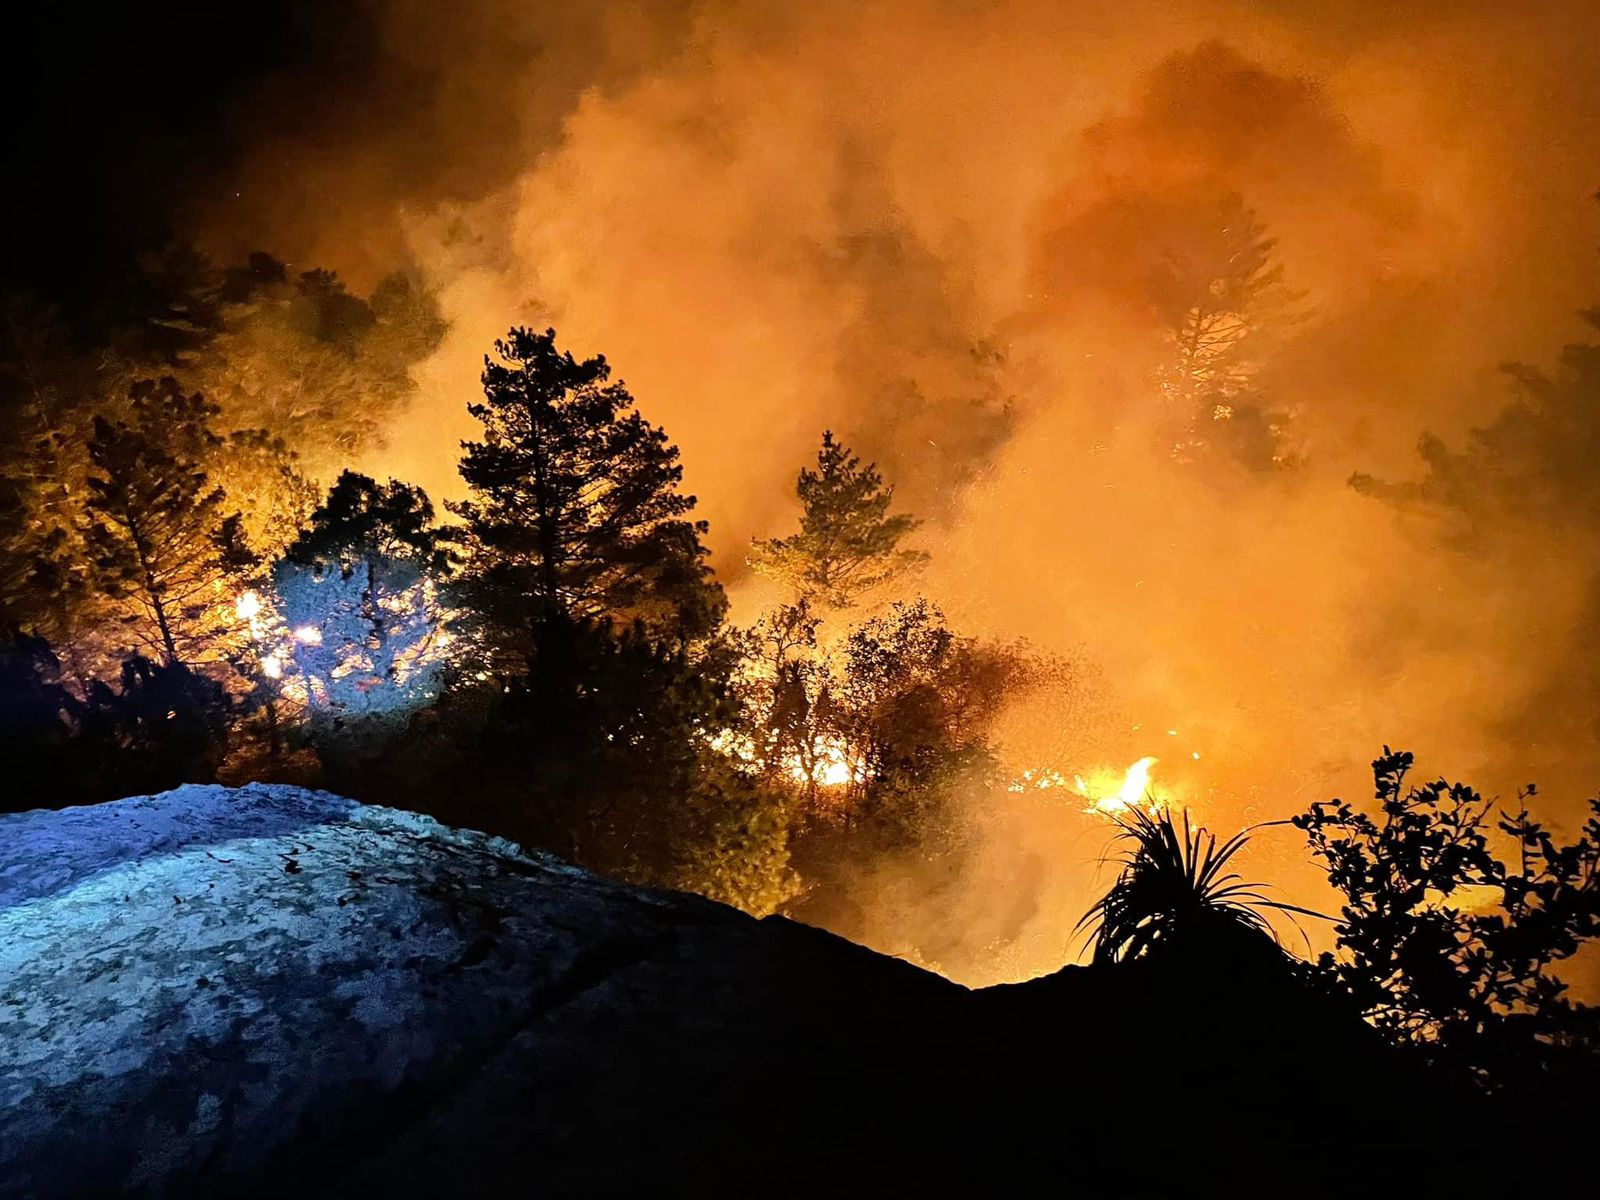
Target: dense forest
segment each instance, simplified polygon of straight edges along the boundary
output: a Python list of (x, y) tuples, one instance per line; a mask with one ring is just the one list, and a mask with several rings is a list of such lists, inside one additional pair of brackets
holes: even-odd
[[(492, 832), (633, 882), (701, 893), (752, 912), (840, 917), (857, 878), (885, 861), (955, 874), (974, 847), (965, 822), (974, 800), (1066, 785), (1055, 772), (1017, 774), (996, 748), (996, 725), (1007, 706), (1031, 696), (1067, 720), (1092, 680), (1084, 662), (954, 629), (919, 582), (930, 555), (891, 481), (828, 430), (793, 481), (798, 527), (749, 544), (745, 564), (781, 598), (750, 625), (732, 624), (676, 447), (602, 357), (575, 359), (551, 331), (514, 327), (485, 356), (474, 436), (461, 445), (463, 496), (440, 513), (418, 486), (361, 475), (348, 465), (412, 399), (412, 367), (435, 350), (446, 328), (427, 289), (398, 273), (359, 295), (326, 270), (294, 271), (265, 253), (230, 267), (178, 248), (140, 262), (111, 304), (69, 317), (20, 296), (6, 303), (0, 398), (11, 430), (0, 469), (0, 728), (12, 809), (85, 803), (192, 782), (264, 780), (309, 784)], [(1563, 846), (1522, 806), (1498, 813), (1465, 784), (1406, 785), (1411, 756), (1387, 751), (1375, 765), (1376, 809), (1321, 801), (1293, 819), (1341, 899), (1337, 916), (1272, 899), (1230, 869), (1246, 833), (1223, 843), (1139, 790), (1090, 798), (1132, 846), (1116, 883), (1084, 920), (1097, 962), (1138, 957), (1202, 929), (1282, 935), (1285, 920), (1330, 921), (1334, 949), (1298, 967), (1401, 1044), (1496, 1087), (1589, 1068), (1595, 1011), (1571, 1000), (1557, 966), (1600, 930), (1600, 814)], [(1168, 353), (1156, 381), (1171, 403), (1163, 438), (1176, 468), (1215, 457), (1244, 472), (1296, 470), (1292, 426), (1258, 390), (1255, 349), (1294, 305), (1264, 229), (1233, 199), (1215, 213), (1216, 242), (1150, 277)], [(1425, 437), (1421, 482), (1352, 478), (1354, 489), (1406, 511), (1449, 513), (1467, 539), (1484, 511), (1572, 512), (1574, 496), (1540, 492), (1551, 456), (1586, 456), (1600, 434), (1595, 347), (1574, 346), (1556, 376), (1514, 367), (1515, 400), (1460, 450)], [(913, 930), (903, 953), (928, 959)]]
[(955, 780), (1001, 782), (986, 736), (1004, 696), (1069, 683), (1069, 666), (1019, 645), (996, 645), (952, 631), (934, 603), (903, 588), (927, 555), (907, 545), (919, 522), (894, 506), (893, 487), (829, 433), (796, 482), (800, 529), (750, 546), (750, 565), (779, 583), (789, 598), (749, 628), (730, 627), (675, 448), (600, 357), (580, 362), (558, 347), (554, 332), (514, 328), (485, 360), (480, 439), (465, 444), (459, 467), (469, 496), (440, 515), (418, 487), (361, 476), (343, 466), (409, 398), (409, 368), (436, 346), (443, 327), (427, 295), (398, 275), (357, 296), (324, 271), (294, 273), (262, 253), (233, 269), (178, 250), (141, 265), (124, 306), (85, 331), (18, 301), (5, 323), (5, 407), (15, 429), (4, 466), (5, 752), (22, 770), (11, 808), (84, 802), (191, 781), (273, 779), (310, 782), (497, 831), (630, 879), (703, 892), (758, 912), (772, 912), (843, 857), (950, 850), (941, 809)]

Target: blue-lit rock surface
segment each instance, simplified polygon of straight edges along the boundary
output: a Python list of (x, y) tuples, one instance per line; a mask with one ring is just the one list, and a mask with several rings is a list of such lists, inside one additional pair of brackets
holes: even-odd
[(1338, 1152), (1391, 1160), (1397, 1181), (1428, 1114), (1456, 1111), (1392, 1065), (1361, 1023), (1311, 1002), (1270, 947), (1203, 947), (1195, 954), (1107, 970), (1069, 969), (1038, 982), (975, 992), (780, 918), (759, 922), (709, 902), (628, 887), (425, 818), (286, 786), (194, 787), (87, 808), (0, 816), (0, 1196), (399, 1197), (610, 1194), (751, 1196), (1025, 1191), (1042, 1178), (1071, 1181), (1081, 1194), (1165, 1193), (1183, 1183), (1192, 1157), (1234, 1146), (1229, 1187), (1317, 1192), (1304, 1170)]
[[(806, 996), (836, 972), (805, 966), (809, 957), (871, 960), (874, 956), (802, 927), (759, 923), (718, 905), (617, 885), (493, 838), (443, 827), (430, 819), (282, 785), (195, 787), (91, 807), (0, 816), (0, 1195), (83, 1195), (179, 1189), (205, 1194), (246, 1181), (299, 1177), (300, 1188), (385, 1169), (382, 1158), (415, 1152), (419, 1136), (446, 1155), (501, 1123), (513, 1158), (540, 1141), (583, 1139), (629, 1120), (629, 1095), (609, 1096), (605, 1079), (661, 1078), (688, 1111), (721, 1049), (746, 1064), (817, 1034)], [(941, 995), (956, 988), (887, 962), (896, 985)], [(758, 1030), (731, 1030), (729, 1012), (753, 1013)]]

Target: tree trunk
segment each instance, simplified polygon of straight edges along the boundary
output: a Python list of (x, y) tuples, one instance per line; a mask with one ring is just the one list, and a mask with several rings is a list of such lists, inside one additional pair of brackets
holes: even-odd
[(540, 402), (535, 398), (530, 405), (530, 419), (532, 426), (532, 443), (534, 496), (538, 528), (540, 563), (541, 606), (546, 618), (567, 616), (560, 594), (559, 558), (560, 542), (547, 475), (548, 471), (543, 436), (539, 421), (541, 413)]
[(161, 588), (149, 555), (148, 548), (138, 526), (137, 519), (130, 513), (125, 514), (127, 527), (135, 548), (138, 560), (166, 656), (166, 665), (171, 666), (179, 662), (178, 653), (168, 614), (161, 593)]

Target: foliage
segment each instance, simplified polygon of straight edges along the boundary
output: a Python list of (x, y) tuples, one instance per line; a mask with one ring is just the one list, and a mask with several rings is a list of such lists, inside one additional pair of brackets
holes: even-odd
[(790, 862), (794, 814), (791, 794), (744, 773), (722, 755), (700, 749), (693, 784), (685, 794), (670, 801), (665, 860), (658, 870), (641, 872), (641, 880), (695, 893), (739, 908), (757, 917), (773, 914), (799, 891), (799, 880)]
[(1317, 915), (1265, 896), (1262, 885), (1245, 882), (1228, 864), (1249, 841), (1248, 832), (1235, 833), (1218, 847), (1215, 835), (1192, 825), (1186, 809), (1180, 824), (1166, 808), (1151, 813), (1135, 807), (1116, 817), (1119, 839), (1129, 845), (1117, 881), (1077, 924), (1093, 938), (1095, 963), (1129, 960), (1180, 943), (1192, 946), (1238, 931), (1276, 938), (1266, 912)]
[(282, 438), (260, 429), (234, 430), (223, 439), (209, 460), (209, 475), (225, 493), (229, 506), (240, 515), (239, 537), (253, 559), (270, 563), (281, 556), (311, 518), (323, 491), (304, 471), (298, 457)]
[(496, 693), (476, 750), (481, 787), (495, 799), (494, 826), (588, 865), (642, 882), (700, 890), (754, 909), (771, 908), (787, 887), (787, 822), (780, 802), (735, 770), (711, 744), (714, 735), (737, 719), (737, 700), (727, 680), (733, 662), (727, 645), (716, 641), (694, 652), (679, 641), (654, 638), (640, 622), (619, 631), (604, 622), (573, 622), (547, 628), (528, 675)]
[(222, 585), (238, 551), (238, 524), (228, 522), (222, 489), (211, 484), (205, 464), (222, 442), (209, 425), (218, 410), (197, 394), (186, 395), (171, 377), (134, 385), (127, 421), (97, 418), (87, 452), (95, 470), (89, 479), (87, 543), (99, 579), (110, 594), (131, 601), (127, 619), (134, 636), (144, 645), (156, 647), (168, 663), (216, 658), (216, 643), (232, 621), (232, 602)]
[(988, 766), (987, 734), (1005, 699), (1009, 684), (1020, 681), (1027, 664), (1018, 652), (956, 635), (945, 623), (942, 613), (923, 598), (893, 605), (888, 612), (859, 626), (846, 639), (826, 718), (828, 728), (860, 758), (859, 806), (877, 819), (899, 825), (909, 837), (930, 830), (938, 818), (929, 808), (941, 806), (953, 778)]
[(385, 484), (346, 470), (274, 569), (273, 582), (294, 673), (310, 718), (312, 736), (326, 756), (336, 739), (354, 742), (373, 735), (364, 722), (399, 720), (437, 695), (443, 681), (445, 632), (441, 587), (450, 567), (428, 498), (420, 489), (392, 480)]
[[(750, 561), (757, 571), (786, 583), (796, 598), (737, 636), (743, 663), (735, 680), (743, 703), (734, 741), (738, 756), (771, 793), (795, 795), (799, 820), (797, 849), (815, 878), (847, 859), (861, 866), (871, 859), (955, 845), (955, 790), (987, 774), (991, 764), (986, 738), (1005, 686), (1022, 658), (954, 635), (926, 600), (900, 605), (858, 627), (834, 647), (823, 647), (818, 634), (824, 612), (846, 609), (925, 562), (927, 555), (901, 546), (920, 523), (908, 514), (892, 514), (893, 492), (872, 464), (864, 464), (827, 431), (814, 469), (801, 470), (795, 489), (802, 505), (801, 529), (790, 537), (754, 542)], [(847, 883), (834, 878), (830, 891)]]
[(957, 792), (993, 784), (992, 728), (1007, 698), (1032, 684), (1039, 664), (1023, 647), (998, 645), (960, 636), (949, 629), (938, 609), (925, 600), (897, 605), (860, 625), (830, 652), (818, 647), (817, 621), (805, 602), (780, 608), (733, 640), (740, 661), (733, 682), (741, 701), (740, 724), (731, 727), (733, 755), (774, 794), (794, 794), (809, 857), (844, 855), (859, 865), (876, 856), (934, 849), (959, 842)]
[[(463, 526), (446, 540), (420, 490), (345, 472), (323, 498), (311, 474), (373, 440), (411, 388), (408, 367), (438, 339), (430, 300), (394, 279), (362, 298), (322, 271), (293, 276), (264, 254), (230, 270), (177, 251), (146, 263), (107, 322), (82, 339), (32, 305), (7, 309), (0, 365), (0, 404), (21, 436), (0, 453), (0, 608), (6, 745), (55, 781), (46, 800), (59, 803), (212, 778), (231, 750), (230, 770), (287, 770), (281, 750), (314, 745), (324, 781), (360, 794), (423, 797), (445, 818), (485, 825), (634, 880), (698, 891), (765, 914), (795, 895), (794, 839), (805, 793), (783, 762), (819, 763), (823, 740), (856, 748), (846, 830), (879, 846), (934, 838), (951, 781), (986, 767), (983, 726), (1004, 683), (1003, 654), (949, 634), (935, 610), (919, 603), (861, 628), (830, 658), (817, 645), (818, 609), (848, 605), (924, 557), (900, 546), (917, 522), (891, 512), (892, 488), (826, 436), (816, 470), (800, 477), (809, 520), (785, 546), (810, 559), (820, 591), (773, 615), (768, 680), (735, 679), (744, 642), (719, 633), (726, 602), (711, 573), (676, 448), (641, 416), (602, 358), (580, 362), (556, 348), (554, 334), (514, 330), (485, 365), (482, 439), (465, 447)], [(727, 753), (726, 733), (748, 731), (757, 750), (750, 762)], [(482, 781), (464, 798), (463, 775)]]
[(109, 618), (113, 606), (96, 577), (85, 546), (83, 505), (90, 465), (86, 452), (94, 414), (84, 397), (98, 397), (99, 373), (72, 342), (58, 315), (14, 296), (0, 307), (0, 410), (9, 436), (0, 440), (0, 618), (48, 637), (62, 654), (68, 675), (82, 681), (95, 657), (84, 644), (83, 631)]
[(1276, 242), (1238, 195), (1227, 195), (1203, 214), (1185, 239), (1169, 248), (1163, 262), (1150, 274), (1149, 293), (1172, 349), (1159, 379), (1164, 396), (1176, 409), (1184, 429), (1175, 452), (1184, 458), (1216, 446), (1244, 465), (1261, 470), (1285, 462), (1284, 429), (1288, 415), (1272, 409), (1257, 385), (1261, 344), (1272, 327), (1283, 324), (1296, 297), (1283, 286), (1283, 267), (1274, 261)]
[(380, 442), (385, 424), (401, 411), (416, 389), (408, 368), (433, 352), (445, 330), (430, 297), (416, 290), (402, 275), (389, 275), (367, 298), (351, 292), (334, 273), (314, 268), (291, 278), (283, 263), (258, 252), (243, 267), (209, 273), (200, 289), (216, 307), (216, 332), (198, 349), (184, 369), (185, 381), (201, 389), (219, 405), (224, 430), (266, 429), (319, 469), (347, 461), (350, 455)]
[(51, 638), (80, 691), (95, 673), (111, 669), (129, 646), (120, 622), (131, 614), (109, 594), (129, 581), (120, 565), (109, 580), (98, 577), (96, 556), (106, 548), (88, 546), (85, 533), (102, 520), (86, 508), (95, 424), (137, 426), (131, 394), (142, 381), (172, 378), (186, 395), (197, 391), (208, 399), (207, 426), (217, 437), (195, 461), (238, 513), (234, 548), (269, 562), (280, 553), (315, 504), (317, 490), (305, 473), (368, 443), (414, 391), (409, 368), (434, 349), (444, 330), (430, 298), (396, 276), (384, 281), (366, 299), (352, 294), (327, 272), (309, 271), (291, 281), (281, 263), (261, 253), (239, 267), (223, 268), (181, 245), (144, 259), (95, 310), (70, 327), (53, 309), (23, 296), (0, 301), (0, 413), (12, 435), (0, 449), (0, 613)]
[(170, 373), (194, 360), (224, 328), (223, 310), (230, 284), (238, 287), (238, 273), (222, 271), (204, 254), (191, 245), (176, 243), (142, 256), (121, 281), (119, 292), (97, 315), (95, 340), (109, 345), (117, 356), (138, 371)]
[(738, 724), (729, 731), (737, 755), (772, 788), (784, 787), (798, 780), (810, 799), (815, 799), (817, 776), (830, 728), (826, 719), (832, 675), (820, 649), (817, 632), (821, 622), (805, 600), (778, 607), (749, 628), (735, 631), (730, 638), (739, 663), (732, 682), (739, 701)]
[(1577, 841), (1561, 846), (1522, 809), (1502, 815), (1495, 825), (1518, 846), (1518, 864), (1511, 868), (1491, 850), (1490, 803), (1464, 784), (1437, 780), (1414, 788), (1405, 783), (1414, 756), (1386, 749), (1374, 763), (1376, 817), (1340, 800), (1317, 803), (1296, 819), (1344, 900), (1336, 930), (1339, 954), (1324, 956), (1320, 965), (1351, 995), (1381, 1031), (1438, 1061), (1501, 1083), (1555, 1069), (1576, 1052), (1597, 1047), (1594, 1010), (1573, 1003), (1552, 969), (1600, 932), (1600, 801), (1591, 802), (1591, 815)]
[[(1554, 374), (1524, 363), (1509, 363), (1502, 368), (1515, 389), (1511, 402), (1488, 424), (1470, 431), (1461, 447), (1453, 448), (1432, 433), (1423, 435), (1417, 448), (1425, 470), (1420, 480), (1404, 482), (1381, 480), (1367, 473), (1354, 473), (1349, 482), (1359, 492), (1408, 508), (1423, 508), (1457, 515), (1469, 537), (1505, 525), (1506, 518), (1588, 528), (1600, 512), (1600, 480), (1592, 468), (1600, 449), (1600, 344), (1581, 343), (1565, 346)], [(1599, 306), (1581, 314), (1590, 326), (1600, 331)]]
[[(1589, 330), (1585, 340), (1564, 346), (1553, 369), (1517, 362), (1502, 366), (1510, 387), (1510, 399), (1494, 417), (1451, 443), (1428, 431), (1419, 440), (1420, 471), (1411, 478), (1386, 478), (1360, 471), (1348, 479), (1355, 491), (1393, 507), (1413, 535), (1431, 545), (1445, 544), (1463, 556), (1452, 569), (1478, 577), (1456, 587), (1479, 588), (1492, 574), (1520, 580), (1558, 566), (1560, 575), (1582, 585), (1581, 610), (1563, 627), (1549, 633), (1566, 644), (1549, 647), (1535, 693), (1501, 718), (1506, 734), (1535, 741), (1593, 736), (1592, 712), (1600, 701), (1600, 676), (1592, 646), (1600, 614), (1600, 571), (1595, 564), (1596, 530), (1600, 528), (1600, 473), (1593, 468), (1600, 451), (1600, 309), (1599, 305), (1580, 313)], [(1537, 546), (1540, 566), (1530, 566), (1528, 553)]]
[[(1424, 469), (1421, 479), (1406, 481), (1383, 480), (1367, 473), (1353, 473), (1349, 483), (1358, 491), (1401, 507), (1451, 515), (1459, 521), (1459, 533), (1471, 541), (1494, 529), (1515, 528), (1524, 522), (1589, 530), (1600, 515), (1600, 481), (1592, 467), (1600, 448), (1600, 344), (1592, 341), (1565, 345), (1554, 372), (1523, 362), (1507, 362), (1500, 368), (1512, 384), (1512, 400), (1487, 424), (1469, 431), (1460, 447), (1452, 447), (1432, 433), (1424, 433), (1417, 447)], [(1579, 312), (1589, 329), (1600, 332), (1600, 305)]]
[(895, 489), (885, 484), (874, 464), (862, 465), (857, 457), (825, 430), (815, 469), (801, 469), (795, 492), (802, 505), (801, 529), (788, 537), (753, 541), (750, 562), (757, 571), (780, 581), (802, 602), (820, 608), (849, 609), (864, 595), (927, 561), (924, 553), (900, 547), (903, 540), (921, 524), (908, 514), (890, 514)]
[(179, 662), (160, 663), (136, 654), (122, 665), (119, 692), (98, 681), (90, 689), (80, 723), (80, 737), (96, 768), (96, 798), (162, 791), (186, 782), (212, 782), (227, 752), (231, 706), (223, 685)]
[(29, 484), (12, 479), (0, 481), (0, 620), (18, 629), (25, 627), (66, 648), (73, 678), (85, 678), (87, 654), (82, 653), (82, 629), (95, 618), (108, 616), (113, 603), (100, 587), (84, 548), (81, 527), (59, 524), (37, 493), (29, 494)]
[(46, 640), (12, 625), (0, 628), (0, 760), (7, 764), (6, 808), (27, 807), (68, 779), (72, 729), (69, 719), (76, 707), (73, 697), (60, 682), (60, 663)]
[(183, 782), (210, 782), (227, 749), (231, 705), (221, 685), (178, 664), (159, 664), (137, 655), (122, 664), (118, 689), (94, 680), (81, 700), (60, 683), (58, 659), (45, 639), (11, 628), (0, 637), (0, 753), (9, 766), (4, 809), (88, 803), (124, 795), (163, 790)]
[(540, 627), (610, 620), (625, 625), (640, 621), (651, 633), (682, 639), (702, 638), (718, 625), (726, 603), (705, 562), (705, 522), (687, 519), (697, 501), (679, 490), (682, 474), (677, 448), (639, 414), (625, 386), (613, 382), (603, 356), (580, 362), (556, 348), (553, 329), (542, 334), (518, 327), (497, 344), (483, 374), (485, 400), (469, 409), (485, 426), (484, 441), (467, 443), (460, 470), (472, 493), (471, 500), (450, 506), (465, 522), (462, 596), (483, 622), (492, 659), (514, 671), (531, 660)]

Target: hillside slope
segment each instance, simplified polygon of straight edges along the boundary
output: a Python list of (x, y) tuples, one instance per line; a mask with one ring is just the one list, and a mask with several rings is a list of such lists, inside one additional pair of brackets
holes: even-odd
[(1300, 1192), (1322, 1189), (1340, 1114), (1358, 1116), (1371, 1154), (1404, 1154), (1364, 1101), (1413, 1089), (1359, 1026), (1324, 1017), (1266, 957), (1100, 971), (1070, 969), (1043, 981), (977, 993), (781, 918), (761, 922), (696, 898), (632, 889), (486, 836), (445, 828), (425, 818), (292, 787), (193, 787), (86, 808), (0, 817), (0, 1196), (301, 1194), (415, 1196), (533, 1191), (555, 1195), (677, 1185), (716, 1195), (968, 1185), (986, 1190), (1048, 1173), (1128, 1190), (1164, 1189), (1187, 1170), (1184, 1154), (1243, 1138), (1251, 1173), (1293, 1172)]

